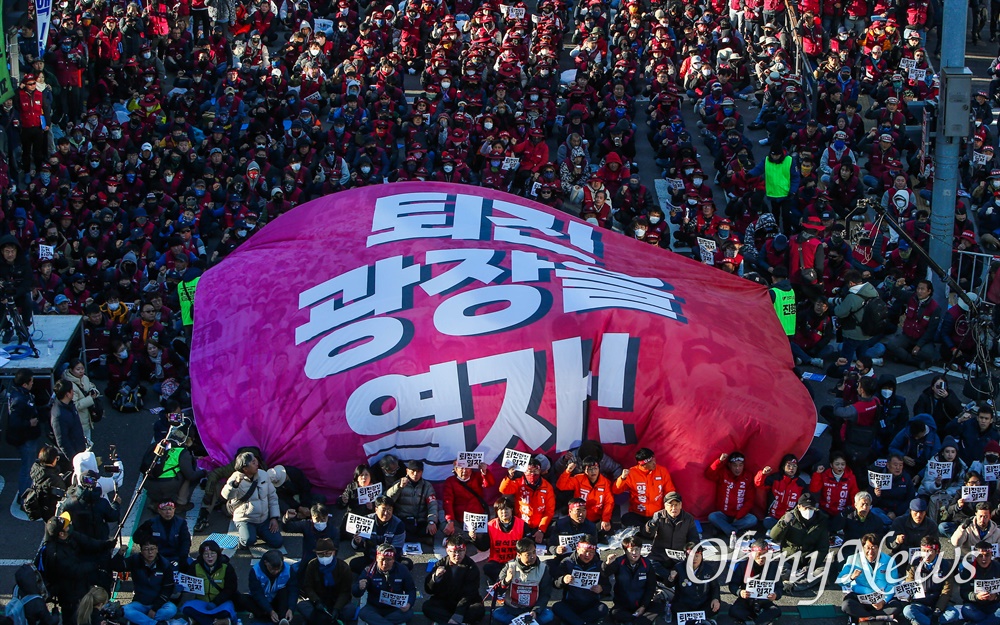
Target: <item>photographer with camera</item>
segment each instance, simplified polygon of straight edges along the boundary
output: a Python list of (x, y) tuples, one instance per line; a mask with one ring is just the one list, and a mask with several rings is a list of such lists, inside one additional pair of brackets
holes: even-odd
[[(150, 504), (156, 504), (170, 500), (175, 503), (179, 512), (185, 512), (194, 506), (189, 501), (191, 492), (196, 484), (206, 476), (206, 471), (197, 467), (194, 456), (190, 450), (193, 441), (189, 434), (190, 426), (173, 425), (164, 438), (150, 448), (143, 457), (142, 464), (147, 474), (145, 486)], [(179, 412), (171, 421), (184, 422)]]
[[(63, 614), (68, 618), (76, 613), (78, 605), (99, 574), (98, 559), (104, 558), (110, 561), (110, 550), (115, 546), (115, 540), (99, 541), (80, 532), (72, 531), (70, 521), (64, 516), (50, 518), (46, 523), (44, 540), (40, 554), (41, 565), (39, 569), (42, 573), (46, 586)], [(100, 580), (110, 586), (110, 577)]]
[(30, 369), (19, 369), (15, 374), (8, 396), (8, 420), (6, 438), (7, 442), (18, 449), (21, 461), (18, 482), (17, 499), (20, 503), (22, 496), (32, 482), (30, 475), (33, 464), (38, 455), (42, 433), (32, 391), (33, 383), (33, 374)]
[(31, 520), (49, 519), (54, 516), (59, 503), (65, 495), (68, 485), (57, 467), (60, 457), (58, 450), (50, 445), (45, 445), (39, 450), (36, 460), (32, 466), (30, 474), (32, 482), (31, 487), (34, 495), (24, 498), (25, 511)]
[[(27, 257), (17, 240), (13, 235), (8, 234), (0, 237), (0, 293), (0, 301), (7, 307), (14, 306), (20, 315), (25, 329), (31, 326), (32, 320), (32, 311), (31, 292), (33, 285), (33, 272)], [(10, 319), (5, 318), (2, 323), (2, 333), (0, 339), (5, 345), (13, 339), (14, 329)], [(19, 335), (18, 339), (23, 342), (27, 341), (29, 337)]]

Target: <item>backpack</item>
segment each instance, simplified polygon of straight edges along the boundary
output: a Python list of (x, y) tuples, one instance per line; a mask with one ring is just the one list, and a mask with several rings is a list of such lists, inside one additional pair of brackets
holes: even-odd
[(31, 486), (26, 489), (22, 495), (22, 508), (28, 516), (29, 520), (35, 521), (43, 518), (45, 506), (44, 507), (45, 494), (34, 487), (35, 486)]
[(862, 333), (867, 336), (876, 336), (883, 333), (889, 314), (888, 307), (885, 301), (880, 297), (877, 296), (866, 299), (861, 309), (861, 318), (858, 326)]
[(5, 610), (5, 616), (13, 621), (13, 625), (28, 625), (24, 609), (25, 604), (36, 599), (41, 599), (40, 595), (28, 595), (23, 598), (15, 596), (7, 603)]
[(120, 412), (139, 412), (142, 408), (143, 402), (137, 388), (134, 389), (127, 386), (123, 386), (115, 397), (112, 403), (114, 408)]

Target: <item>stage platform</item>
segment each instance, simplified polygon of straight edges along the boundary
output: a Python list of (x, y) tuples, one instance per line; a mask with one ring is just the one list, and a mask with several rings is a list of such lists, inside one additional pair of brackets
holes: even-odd
[[(63, 364), (83, 353), (84, 345), (82, 322), (82, 316), (70, 315), (35, 315), (30, 329), (35, 346), (39, 354), (37, 358), (30, 356), (12, 359), (0, 366), (0, 380), (6, 381), (12, 378), (18, 370), (25, 369), (31, 370), (35, 378), (48, 378), (50, 390), (54, 384), (56, 373)], [(25, 347), (17, 345), (8, 345), (2, 347), (9, 348)]]

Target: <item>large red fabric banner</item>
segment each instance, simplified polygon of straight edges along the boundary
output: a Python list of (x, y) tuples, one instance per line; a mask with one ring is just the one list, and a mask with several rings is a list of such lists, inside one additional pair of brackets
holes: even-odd
[(649, 446), (672, 473), (692, 513), (709, 513), (715, 486), (703, 478), (703, 468), (722, 452), (744, 450), (749, 469), (776, 463), (784, 453), (804, 453), (816, 424), (814, 403), (793, 372), (790, 351), (765, 289), (751, 282), (592, 225), (523, 198), (476, 187), (435, 183), (399, 183), (350, 190), (310, 202), (278, 218), (203, 276), (198, 288), (191, 365), (196, 420), (204, 443), (215, 461), (226, 463), (239, 445), (259, 445), (268, 461), (301, 467), (320, 490), (331, 493), (345, 487), (355, 466), (390, 452), (403, 459), (423, 459), (429, 480), (445, 479), (459, 451), (483, 451), (486, 462), (497, 462), (507, 447), (556, 455), (589, 438), (601, 440), (608, 454), (630, 467), (637, 447)]

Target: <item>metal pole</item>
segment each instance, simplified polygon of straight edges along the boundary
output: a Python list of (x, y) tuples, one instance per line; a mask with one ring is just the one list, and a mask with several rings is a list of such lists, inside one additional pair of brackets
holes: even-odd
[[(946, 135), (943, 119), (948, 102), (946, 93), (940, 93), (939, 100), (936, 146), (934, 160), (934, 182), (930, 219), (931, 233), (929, 249), (931, 259), (946, 271), (950, 271), (954, 232), (954, 220), (957, 189), (960, 139)], [(940, 67), (943, 74), (947, 68), (960, 68), (965, 66), (968, 2), (964, 0), (945, 0), (944, 13), (947, 17), (943, 22), (941, 33), (941, 50)], [(935, 297), (941, 305), (946, 305), (946, 286), (935, 273)], [(947, 86), (946, 80), (941, 80), (942, 92)]]

